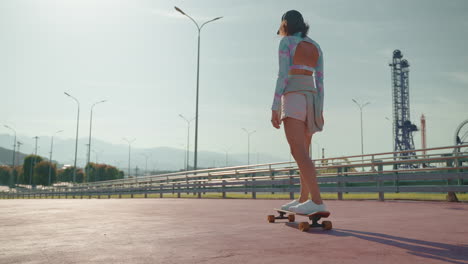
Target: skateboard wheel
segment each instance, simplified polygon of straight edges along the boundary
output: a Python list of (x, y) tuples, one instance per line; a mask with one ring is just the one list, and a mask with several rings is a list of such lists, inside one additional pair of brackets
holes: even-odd
[(275, 216), (273, 215), (268, 215), (268, 222), (270, 223), (274, 223), (275, 221)]
[(288, 221), (290, 222), (294, 222), (295, 220), (295, 215), (288, 215)]
[(332, 228), (332, 222), (330, 221), (323, 221), (322, 224), (322, 228), (325, 230), (331, 230)]
[(303, 232), (307, 232), (309, 230), (310, 226), (308, 222), (303, 222), (299, 223), (299, 230)]

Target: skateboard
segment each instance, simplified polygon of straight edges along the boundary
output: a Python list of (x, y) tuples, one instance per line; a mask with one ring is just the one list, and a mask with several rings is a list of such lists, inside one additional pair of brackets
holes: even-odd
[[(331, 213), (326, 211), (322, 212), (317, 212), (310, 214), (301, 214), (285, 210), (275, 208), (274, 210), (278, 212), (279, 216), (272, 215), (268, 215), (268, 223), (274, 223), (276, 219), (288, 219), (289, 222), (295, 222), (295, 215), (298, 215), (308, 217), (313, 223), (305, 222), (299, 222), (299, 230), (304, 232), (308, 231), (312, 227), (321, 227), (325, 230), (332, 230), (332, 221), (322, 221), (322, 224), (317, 222), (322, 218), (327, 218)], [(285, 216), (287, 213), (287, 217)]]

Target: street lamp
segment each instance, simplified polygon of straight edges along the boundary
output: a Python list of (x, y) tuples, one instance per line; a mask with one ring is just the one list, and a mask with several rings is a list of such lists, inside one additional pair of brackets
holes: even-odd
[(98, 155), (103, 153), (103, 150), (101, 150), (97, 151), (93, 149), (92, 151), (95, 155), (95, 163), (98, 164), (98, 157), (99, 157)]
[(18, 158), (19, 161), (19, 157), (20, 149), (21, 145), (23, 145), (23, 143), (19, 141), (17, 141), (17, 145), (18, 147), (16, 153), (17, 151), (17, 154), (15, 160)]
[(92, 105), (91, 109), (90, 118), (90, 126), (89, 135), (88, 152), (88, 156), (87, 163), (91, 162), (90, 161), (91, 142), (92, 125), (93, 110), (94, 106), (100, 103), (103, 103), (107, 101), (105, 100), (101, 100), (103, 101), (96, 102)]
[(232, 146), (228, 148), (222, 148), (222, 149), (225, 153), (226, 156), (225, 157), (226, 167), (228, 167), (228, 154), (232, 147)]
[(33, 164), (33, 160), (31, 157), (30, 168), (30, 178), (29, 180), (31, 188), (32, 188), (33, 169), (33, 167), (36, 166), (37, 156), (38, 144), (37, 146), (39, 136), (34, 136), (36, 137), (32, 137), (35, 139), (35, 143), (34, 158), (34, 165)]
[(256, 132), (255, 130), (248, 132), (250, 131), (248, 131), (244, 128), (241, 129), (243, 130), (247, 133), (248, 139), (248, 164), (246, 165), (250, 165), (250, 138), (251, 134), (255, 133)]
[(391, 118), (386, 117), (384, 118), (389, 121), (390, 123), (391, 121), (392, 130), (392, 141), (391, 139), (392, 147), (392, 151), (394, 151), (394, 149), (393, 142), (395, 137), (394, 134), (394, 128), (393, 121), (389, 119)]
[(222, 18), (223, 17), (217, 17), (206, 22), (204, 22), (200, 27), (198, 24), (194, 19), (185, 13), (179, 8), (178, 7), (174, 7), (175, 9), (183, 15), (187, 16), (189, 19), (193, 21), (196, 26), (198, 30), (198, 42), (197, 63), (197, 73), (196, 94), (196, 105), (195, 126), (195, 137), (194, 158), (194, 170), (198, 169), (197, 168), (197, 160), (198, 140), (198, 112), (199, 90), (199, 72), (200, 66), (199, 68), (200, 56), (200, 34), (202, 27), (208, 23), (209, 23)]
[(152, 155), (150, 154), (141, 153), (140, 155), (144, 156), (145, 158), (145, 173), (144, 171), (143, 175), (147, 174), (147, 170), (148, 158)]
[[(363, 120), (362, 111), (364, 107), (370, 104), (370, 102), (366, 102), (365, 104), (360, 104), (354, 99), (351, 100), (359, 107), (360, 111), (361, 129), (361, 150), (362, 164), (363, 162), (363, 157), (364, 153), (363, 148)], [(364, 172), (364, 167), (363, 170)]]
[[(312, 142), (312, 143), (318, 145), (317, 154), (317, 158), (316, 158), (317, 160), (320, 159), (320, 151), (321, 147), (319, 143), (315, 141)], [(310, 152), (309, 152), (311, 159), (312, 157), (312, 144), (310, 146)]]
[(16, 130), (7, 125), (4, 125), (4, 127), (13, 131), (14, 133), (14, 141), (13, 148), (14, 146), (13, 152), (12, 167), (16, 166), (15, 165), (15, 161), (16, 145)]
[(189, 168), (189, 141), (190, 123), (196, 118), (192, 118), (190, 121), (181, 114), (178, 115), (187, 122), (187, 142), (186, 159), (186, 169), (188, 172)]
[(14, 170), (15, 165), (16, 149), (16, 130), (12, 128), (7, 125), (4, 125), (4, 127), (13, 131), (14, 133), (13, 155), (12, 162), (12, 171), (10, 177), (10, 186), (13, 186), (14, 182), (13, 184), (14, 178), (14, 173), (13, 175), (15, 168)]
[(78, 140), (79, 123), (80, 105), (79, 101), (76, 98), (65, 92), (64, 93), (64, 94), (76, 101), (78, 107), (77, 118), (76, 138), (75, 141), (75, 157), (74, 161), (73, 178), (73, 182), (76, 182), (76, 173), (77, 167), (76, 169), (77, 158)]
[(49, 175), (48, 179), (49, 187), (51, 184), (51, 173), (52, 161), (53, 145), (54, 139), (54, 135), (60, 133), (64, 131), (62, 130), (58, 130), (60, 131), (56, 131), (51, 137), (51, 145), (49, 161), (49, 170), (48, 177)]
[(136, 140), (135, 138), (131, 140), (124, 138), (122, 139), (127, 142), (129, 147), (128, 162), (128, 174), (127, 178), (131, 177), (130, 176), (130, 170), (131, 168), (130, 166), (131, 162), (130, 164), (131, 150), (131, 144)]

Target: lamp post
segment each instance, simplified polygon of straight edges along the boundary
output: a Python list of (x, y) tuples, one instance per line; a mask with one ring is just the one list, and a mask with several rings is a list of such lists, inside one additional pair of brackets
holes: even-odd
[(54, 135), (60, 133), (64, 131), (62, 130), (58, 130), (60, 131), (57, 131), (52, 135), (51, 140), (51, 145), (49, 161), (49, 168), (48, 179), (49, 187), (51, 184), (51, 175), (52, 159), (53, 149)]
[(12, 170), (10, 176), (10, 184), (9, 182), (10, 187), (13, 187), (14, 185), (14, 175), (15, 167), (16, 149), (16, 130), (12, 128), (7, 125), (4, 125), (4, 127), (13, 131), (14, 133), (14, 138), (13, 151), (12, 166)]
[(250, 165), (250, 138), (251, 134), (255, 133), (256, 132), (255, 130), (248, 132), (250, 131), (248, 131), (244, 128), (241, 129), (243, 130), (247, 133), (248, 139), (248, 161), (247, 165)]
[[(354, 99), (351, 100), (359, 107), (360, 111), (361, 130), (361, 150), (362, 164), (363, 162), (363, 157), (364, 153), (363, 148), (363, 118), (362, 111), (364, 107), (370, 104), (370, 102), (366, 102), (365, 104), (360, 104)], [(363, 169), (362, 167), (363, 171), (364, 171), (364, 166)]]
[(194, 170), (197, 170), (197, 161), (198, 139), (198, 111), (199, 91), (199, 72), (200, 66), (199, 68), (200, 56), (200, 36), (201, 30), (206, 24), (222, 18), (223, 17), (217, 17), (206, 22), (204, 22), (200, 27), (198, 24), (194, 19), (185, 13), (180, 9), (178, 7), (174, 7), (175, 9), (183, 15), (187, 16), (189, 19), (193, 21), (196, 26), (198, 30), (198, 41), (197, 62), (197, 73), (196, 94), (196, 105), (195, 126), (195, 137), (194, 158)]
[(37, 145), (38, 139), (40, 137), (36, 136), (32, 138), (36, 139), (35, 140), (35, 144), (34, 159), (34, 166), (33, 164), (33, 160), (31, 157), (30, 170), (30, 177), (29, 182), (32, 189), (33, 168), (36, 164), (37, 151), (38, 147)]
[(129, 147), (128, 156), (128, 174), (127, 178), (131, 177), (130, 176), (130, 174), (131, 166), (130, 168), (131, 162), (130, 163), (131, 159), (131, 144), (136, 140), (135, 138), (131, 140), (124, 138), (122, 139), (127, 142)]
[(4, 127), (13, 131), (14, 132), (14, 136), (13, 153), (12, 163), (12, 167), (13, 169), (15, 165), (16, 143), (16, 139), (17, 133), (16, 135), (16, 130), (7, 125), (4, 125)]
[(90, 127), (89, 134), (88, 151), (88, 156), (87, 163), (91, 162), (90, 161), (91, 142), (92, 125), (93, 111), (94, 106), (100, 103), (102, 103), (106, 102), (106, 100), (102, 100), (98, 102), (96, 102), (94, 103), (91, 108), (90, 117)]
[[(317, 158), (315, 159), (320, 159), (320, 151), (321, 147), (319, 143), (315, 141), (313, 141), (313, 144), (316, 144), (318, 146), (317, 153)], [(310, 146), (310, 153), (309, 153), (312, 160), (312, 143)]]
[(228, 148), (222, 148), (225, 153), (225, 161), (226, 165), (224, 166), (228, 167), (228, 154), (232, 147), (232, 146)]
[(392, 131), (392, 141), (391, 139), (392, 147), (392, 151), (394, 151), (394, 146), (393, 142), (395, 137), (394, 135), (395, 131), (394, 130), (394, 126), (393, 122), (390, 118), (386, 117), (384, 118), (389, 121), (390, 123), (391, 121)]
[(98, 164), (98, 161), (99, 155), (103, 153), (103, 150), (101, 150), (97, 151), (93, 149), (92, 151), (95, 155), (95, 163)]
[(77, 116), (77, 126), (76, 130), (75, 149), (75, 156), (74, 161), (73, 178), (73, 182), (76, 182), (76, 173), (77, 167), (76, 169), (77, 158), (78, 140), (79, 123), (80, 105), (79, 101), (76, 98), (65, 92), (64, 93), (64, 94), (71, 98), (76, 102), (78, 107)]
[(189, 168), (189, 141), (190, 123), (196, 118), (189, 120), (186, 118), (181, 114), (178, 115), (187, 122), (187, 141), (186, 158), (186, 169), (188, 172)]
[(148, 154), (142, 153), (140, 155), (144, 156), (145, 158), (145, 173), (144, 171), (143, 175), (147, 174), (147, 170), (148, 158), (152, 155)]
[(17, 152), (17, 157), (15, 157), (19, 159), (19, 154), (21, 153), (20, 150), (21, 145), (23, 145), (23, 143), (19, 141), (17, 141), (17, 147), (18, 145)]

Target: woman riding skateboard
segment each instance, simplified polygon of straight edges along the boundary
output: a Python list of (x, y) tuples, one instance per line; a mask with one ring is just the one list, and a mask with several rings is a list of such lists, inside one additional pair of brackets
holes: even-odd
[(279, 46), (279, 72), (272, 107), (272, 115), (271, 120), (273, 127), (279, 129), (282, 122), (284, 122), (284, 129), (291, 153), (299, 167), (300, 173), (301, 191), (299, 200), (294, 200), (282, 206), (281, 209), (303, 214), (309, 214), (321, 211), (328, 211), (322, 201), (316, 175), (316, 169), (309, 155), (309, 147), (311, 143), (312, 135), (316, 132), (322, 131), (324, 122), (322, 113), (324, 93), (323, 80), (323, 54), (319, 45), (307, 36), (309, 26), (305, 23), (301, 14), (295, 10), (290, 10), (282, 16), (280, 27), (277, 34), (282, 36)]

